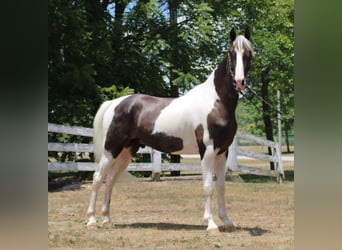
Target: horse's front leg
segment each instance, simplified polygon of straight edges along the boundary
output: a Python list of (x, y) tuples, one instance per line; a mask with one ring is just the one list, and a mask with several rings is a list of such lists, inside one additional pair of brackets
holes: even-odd
[(231, 220), (228, 217), (226, 213), (225, 200), (225, 168), (226, 156), (223, 154), (216, 156), (215, 165), (215, 174), (217, 179), (216, 180), (216, 186), (218, 205), (218, 214), (219, 218), (223, 221), (224, 225), (224, 229), (228, 231), (231, 231), (235, 229), (235, 227)]
[(206, 149), (205, 153), (201, 162), (202, 169), (203, 185), (204, 194), (205, 198), (204, 219), (208, 221), (208, 225), (207, 230), (209, 234), (218, 234), (219, 232), (218, 226), (216, 224), (213, 219), (212, 210), (212, 205), (213, 183), (213, 173), (215, 160), (215, 156), (216, 154), (212, 145), (208, 145)]

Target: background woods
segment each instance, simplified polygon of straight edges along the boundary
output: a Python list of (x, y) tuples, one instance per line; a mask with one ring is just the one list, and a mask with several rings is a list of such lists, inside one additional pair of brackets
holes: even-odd
[[(171, 0), (164, 1), (148, 0), (109, 0), (105, 1), (87, 0), (48, 0), (48, 72), (49, 76), (48, 89), (49, 98), (48, 117), (49, 122), (68, 125), (91, 127), (93, 118), (101, 102), (105, 100), (132, 93), (142, 93), (160, 96), (179, 96), (194, 86), (204, 81), (208, 75), (224, 57), (230, 45), (228, 39), (230, 29), (234, 26), (239, 34), (247, 24), (251, 31), (251, 37), (255, 50), (255, 55), (249, 80), (253, 89), (270, 103), (276, 106), (277, 100), (276, 90), (280, 88), (282, 112), (289, 115), (284, 117), (283, 130), (288, 134), (293, 134), (294, 98), (294, 85), (293, 81), (294, 65), (294, 0), (249, 1), (245, 0), (223, 1)], [(238, 107), (238, 121), (240, 130), (273, 139), (276, 127), (275, 112), (259, 100), (254, 98), (255, 107), (243, 99)]]

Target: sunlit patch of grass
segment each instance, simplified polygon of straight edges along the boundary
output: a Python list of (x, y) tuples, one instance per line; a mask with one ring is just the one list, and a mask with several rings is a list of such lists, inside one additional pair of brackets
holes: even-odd
[[(64, 249), (293, 249), (293, 215), (294, 211), (293, 188), (293, 182), (286, 182), (280, 185), (273, 181), (255, 183), (251, 182), (241, 183), (226, 182), (226, 203), (228, 215), (238, 226), (237, 230), (230, 232), (223, 232), (218, 236), (212, 237), (207, 235), (206, 224), (203, 220), (203, 189), (201, 180), (166, 181), (158, 182), (145, 181), (134, 184), (123, 184), (116, 186), (111, 199), (111, 213), (114, 224), (112, 226), (87, 229), (85, 225), (86, 213), (91, 187), (91, 183), (83, 184), (79, 190), (73, 191), (54, 192), (48, 194), (49, 207), (48, 214), (48, 240), (49, 248)], [(99, 194), (96, 209), (99, 223), (101, 221), (101, 209), (104, 190), (102, 185)], [(213, 197), (213, 212), (214, 218), (222, 230), (222, 222), (218, 219), (216, 193)]]

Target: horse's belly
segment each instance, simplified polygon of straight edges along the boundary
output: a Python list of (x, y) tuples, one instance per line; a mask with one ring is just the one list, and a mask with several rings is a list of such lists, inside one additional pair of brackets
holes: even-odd
[(198, 148), (197, 144), (193, 145), (184, 145), (183, 149), (179, 151), (173, 152), (173, 154), (198, 154), (199, 152), (198, 153)]
[(143, 139), (143, 143), (163, 152), (178, 154), (193, 154), (198, 152), (198, 147), (196, 141), (195, 136), (191, 134), (189, 134), (186, 136), (182, 136), (178, 133), (174, 133), (156, 132), (149, 137), (144, 140)]

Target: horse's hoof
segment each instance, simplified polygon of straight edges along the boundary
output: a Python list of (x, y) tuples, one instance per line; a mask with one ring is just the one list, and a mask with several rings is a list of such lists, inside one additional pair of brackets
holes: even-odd
[(96, 229), (97, 227), (97, 223), (95, 222), (88, 222), (87, 225), (87, 229)]
[(209, 228), (211, 229), (207, 229), (207, 232), (209, 236), (219, 236), (220, 234), (220, 232), (218, 228)]
[(231, 232), (235, 230), (236, 228), (234, 224), (229, 224), (224, 226), (224, 231), (229, 232)]
[(111, 220), (103, 220), (102, 225), (102, 227), (106, 227), (107, 228), (111, 226), (112, 225)]
[(97, 227), (97, 222), (95, 218), (89, 218), (86, 225), (88, 229), (98, 228)]

